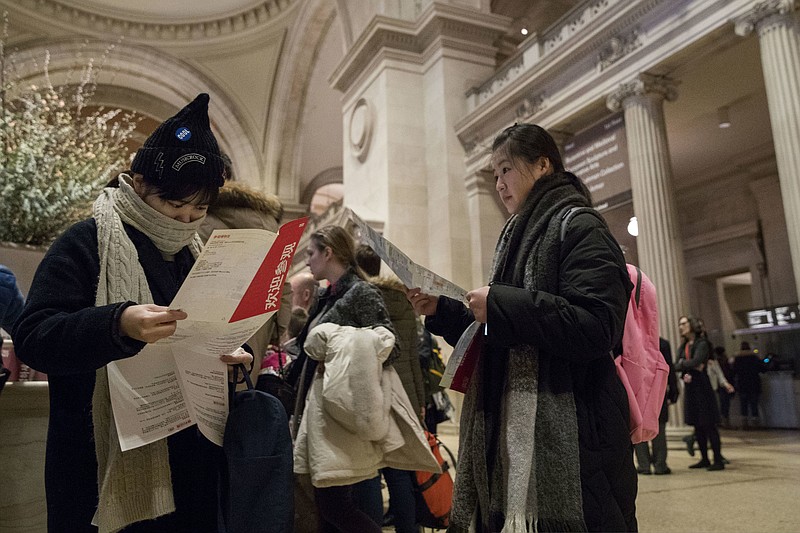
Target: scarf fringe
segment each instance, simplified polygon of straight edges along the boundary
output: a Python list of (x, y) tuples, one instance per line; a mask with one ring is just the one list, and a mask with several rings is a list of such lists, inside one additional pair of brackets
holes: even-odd
[(532, 515), (526, 516), (522, 514), (515, 514), (506, 518), (501, 533), (536, 533), (536, 522)]

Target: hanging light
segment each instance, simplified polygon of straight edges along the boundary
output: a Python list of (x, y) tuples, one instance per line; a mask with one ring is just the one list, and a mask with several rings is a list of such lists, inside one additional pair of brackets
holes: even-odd
[(717, 112), (718, 114), (718, 125), (720, 129), (730, 128), (731, 124), (729, 116), (729, 110), (728, 106), (723, 106), (718, 108)]
[(627, 226), (627, 230), (630, 235), (636, 237), (637, 237), (639, 232), (638, 229), (638, 221), (636, 216), (632, 216), (634, 217), (631, 217)]

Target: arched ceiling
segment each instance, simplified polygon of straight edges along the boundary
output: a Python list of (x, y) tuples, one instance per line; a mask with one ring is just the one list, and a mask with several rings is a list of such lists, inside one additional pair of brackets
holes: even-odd
[(271, 3), (260, 0), (227, 0), (223, 2), (216, 0), (208, 0), (176, 1), (166, 2), (162, 0), (137, 0), (133, 2), (122, 0), (57, 0), (52, 3), (60, 4), (68, 8), (78, 9), (88, 11), (93, 13), (136, 22), (141, 22), (165, 24), (176, 23), (193, 23), (218, 19), (255, 10), (261, 5)]
[[(298, 202), (306, 186), (322, 171), (342, 166), (340, 94), (329, 86), (327, 77), (344, 55), (347, 40), (345, 29), (354, 25), (347, 17), (364, 5), (362, 0), (123, 0), (0, 0), (0, 11), (9, 10), (11, 45), (35, 49), (65, 49), (63, 43), (96, 40), (101, 47), (123, 38), (118, 47), (118, 78), (126, 81), (114, 84), (114, 103), (124, 100), (123, 88), (130, 87), (133, 106), (149, 95), (157, 105), (147, 106), (146, 115), (158, 120), (156, 110), (174, 107), (194, 96), (190, 92), (209, 89), (224, 106), (211, 110), (230, 125), (226, 140), (231, 148), (244, 145), (248, 169), (237, 172), (245, 181), (266, 191), (279, 193), (283, 201)], [(675, 169), (677, 176), (695, 175), (729, 157), (730, 147), (746, 145), (744, 123), (769, 145), (770, 131), (755, 39), (730, 38), (719, 45), (719, 57), (695, 53), (709, 44), (692, 48), (692, 58), (682, 53), (659, 69), (681, 81), (679, 100), (665, 107)], [(511, 54), (520, 42), (546, 30), (583, 2), (579, 0), (490, 0), (491, 12), (512, 18), (504, 51)], [(725, 132), (717, 131), (714, 114), (720, 106), (729, 106), (734, 125)], [(721, 137), (717, 148), (700, 152), (693, 148)], [(729, 75), (743, 72), (754, 74), (746, 77)], [(529, 36), (519, 33), (524, 26)], [(728, 156), (710, 157), (718, 152)]]

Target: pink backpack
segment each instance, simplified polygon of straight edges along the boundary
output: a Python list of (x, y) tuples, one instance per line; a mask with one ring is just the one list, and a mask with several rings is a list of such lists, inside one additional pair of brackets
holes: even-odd
[[(628, 306), (622, 342), (622, 352), (615, 360), (617, 373), (627, 392), (630, 412), (630, 437), (633, 444), (652, 440), (659, 432), (659, 416), (666, 392), (669, 368), (659, 349), (658, 313), (655, 287), (646, 275), (635, 265), (627, 264), (628, 275), (634, 285)], [(600, 215), (595, 209), (574, 207), (564, 211), (561, 226), (561, 241), (563, 242), (569, 220), (580, 212), (590, 212), (602, 220)]]

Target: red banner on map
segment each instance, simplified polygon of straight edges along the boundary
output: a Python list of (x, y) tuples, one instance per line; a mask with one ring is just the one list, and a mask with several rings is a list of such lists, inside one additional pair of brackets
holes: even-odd
[(279, 308), (284, 282), (300, 239), (309, 219), (305, 217), (288, 222), (280, 227), (278, 235), (229, 321), (231, 323), (262, 314), (275, 311)]

